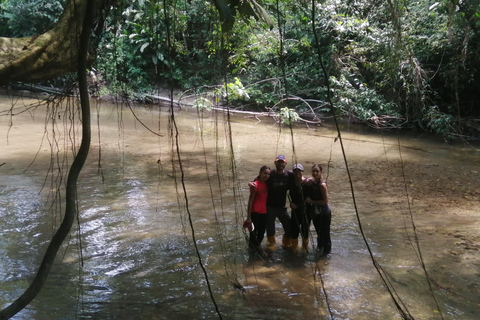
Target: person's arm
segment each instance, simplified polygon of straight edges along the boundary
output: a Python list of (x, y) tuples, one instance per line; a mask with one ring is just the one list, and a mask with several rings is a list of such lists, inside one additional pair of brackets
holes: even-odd
[(328, 188), (326, 184), (327, 183), (322, 183), (321, 188), (321, 190), (323, 198), (323, 203), (321, 204), (325, 205), (329, 203), (328, 194)]
[[(251, 185), (250, 188), (250, 193), (248, 202), (247, 213), (247, 221), (250, 222), (251, 222), (251, 215), (253, 203), (255, 197), (256, 189), (256, 183), (253, 183), (252, 187)], [(249, 184), (249, 186), (251, 182), (252, 183), (251, 181)]]
[(304, 178), (303, 182), (304, 184), (305, 185), (310, 186), (314, 184), (314, 179), (310, 177), (308, 178)]
[(312, 186), (308, 179), (306, 180), (305, 180), (302, 186), (302, 190), (306, 205), (307, 204), (313, 204), (312, 195)]

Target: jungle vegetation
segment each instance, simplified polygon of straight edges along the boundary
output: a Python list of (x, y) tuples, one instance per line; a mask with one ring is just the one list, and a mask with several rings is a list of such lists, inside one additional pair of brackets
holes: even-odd
[(265, 0), (261, 1), (247, 0), (174, 1), (168, 0), (0, 0), (0, 84), (9, 88), (21, 84), (39, 84), (79, 92), (82, 114), (82, 141), (67, 177), (64, 220), (52, 239), (37, 274), (27, 290), (9, 306), (0, 311), (0, 319), (8, 319), (24, 308), (38, 293), (47, 277), (58, 250), (69, 232), (76, 214), (76, 183), (91, 144), (89, 96), (119, 95), (128, 99), (145, 98), (160, 89), (170, 88), (192, 93), (197, 99), (196, 107), (207, 107), (221, 103), (233, 108), (256, 111), (274, 110), (286, 121), (317, 118), (332, 113), (380, 128), (417, 128), (453, 137), (476, 138), (480, 136), (480, 113), (475, 103), (480, 94), (480, 2), (476, 0), (417, 0), (335, 0), (315, 1)]
[[(196, 106), (209, 107), (224, 84), (227, 88), (228, 102), (232, 108), (255, 111), (271, 110), (306, 119), (316, 119), (335, 110), (337, 115), (380, 128), (414, 128), (454, 137), (478, 138), (480, 134), (480, 111), (476, 103), (480, 94), (480, 0), (386, 0), (329, 0), (314, 2), (316, 10), (312, 16), (312, 1), (267, 0), (257, 1), (226, 0), (196, 1), (147, 0), (119, 1), (97, 0), (89, 67), (91, 94), (96, 96), (119, 95), (130, 98), (141, 98), (161, 88), (173, 88), (201, 96)], [(74, 5), (81, 9), (87, 0), (0, 0), (0, 47), (3, 51), (0, 63), (0, 82), (8, 85), (17, 81), (62, 86), (69, 82), (69, 72), (75, 71), (75, 46), (70, 45), (79, 29), (68, 13)], [(33, 50), (34, 44), (38, 44), (38, 53), (18, 62), (17, 68), (4, 64), (5, 53), (17, 48), (17, 52)], [(316, 49), (316, 35), (320, 48), (320, 61)], [(327, 86), (332, 94), (330, 102), (327, 96)]]

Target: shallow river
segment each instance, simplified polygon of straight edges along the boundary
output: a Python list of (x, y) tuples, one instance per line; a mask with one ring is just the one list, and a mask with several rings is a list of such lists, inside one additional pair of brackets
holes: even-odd
[[(133, 106), (133, 112), (126, 106), (92, 103), (93, 138), (89, 158), (79, 180), (78, 201), (79, 215), (70, 236), (58, 255), (44, 288), (29, 306), (13, 318), (18, 319), (392, 319), (402, 319), (402, 312), (413, 319), (478, 319), (480, 313), (480, 152), (473, 146), (461, 143), (447, 144), (441, 139), (404, 132), (396, 133), (355, 132), (346, 126), (341, 129), (346, 162), (335, 129), (328, 123), (321, 127), (296, 125), (292, 131), (268, 119), (206, 111), (199, 114), (191, 109), (176, 110), (172, 119), (168, 108)], [(3, 96), (0, 100), (0, 307), (6, 307), (24, 291), (33, 277), (51, 237), (61, 221), (64, 208), (64, 180), (73, 156), (72, 145), (78, 146), (80, 125), (70, 102), (56, 109), (52, 105), (27, 108), (34, 101)], [(248, 195), (247, 184), (264, 164), (272, 165), (276, 154), (286, 154), (289, 169), (295, 157), (305, 166), (307, 176), (312, 163), (321, 162), (328, 180), (332, 212), (332, 253), (326, 257), (316, 256), (313, 226), (309, 254), (291, 253), (279, 248), (264, 260), (248, 253), (242, 222), (245, 218)], [(276, 238), (280, 243), (282, 228), (278, 223)], [(13, 103), (14, 118), (8, 115)]]

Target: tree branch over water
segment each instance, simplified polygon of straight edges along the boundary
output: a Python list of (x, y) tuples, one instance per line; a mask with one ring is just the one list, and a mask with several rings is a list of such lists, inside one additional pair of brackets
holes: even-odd
[(0, 84), (7, 84), (14, 81), (35, 82), (55, 78), (77, 70), (77, 62), (79, 54), (78, 43), (82, 30), (83, 21), (87, 7), (87, 3), (91, 2), (94, 8), (91, 10), (92, 18), (92, 23), (102, 24), (104, 20), (100, 19), (102, 12), (109, 8), (111, 0), (68, 0), (65, 6), (64, 11), (55, 25), (52, 29), (42, 34), (29, 37), (19, 38), (10, 38), (0, 37)]
[(48, 276), (55, 259), (57, 253), (65, 239), (69, 234), (77, 212), (76, 198), (77, 190), (77, 181), (80, 173), (87, 158), (90, 146), (91, 137), (90, 118), (90, 110), (89, 99), (86, 76), (87, 64), (87, 54), (88, 50), (93, 16), (94, 0), (86, 0), (86, 6), (84, 26), (81, 35), (78, 48), (78, 68), (77, 72), (78, 76), (82, 115), (82, 141), (78, 152), (72, 164), (68, 175), (66, 189), (66, 206), (64, 218), (59, 228), (53, 237), (48, 247), (41, 264), (33, 281), (24, 293), (10, 305), (0, 312), (0, 319), (9, 319), (19, 312), (24, 308), (35, 298), (42, 288)]

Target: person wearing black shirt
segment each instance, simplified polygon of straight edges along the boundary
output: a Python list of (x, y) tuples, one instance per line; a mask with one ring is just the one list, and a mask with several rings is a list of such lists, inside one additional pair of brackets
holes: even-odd
[(323, 179), (322, 174), (322, 166), (318, 164), (314, 164), (312, 167), (312, 179), (305, 183), (304, 194), (305, 202), (307, 205), (307, 211), (309, 218), (313, 222), (317, 235), (317, 248), (320, 252), (323, 248), (323, 256), (331, 252), (331, 239), (330, 235), (331, 215), (331, 210), (328, 203), (328, 192), (326, 183)]
[(304, 199), (303, 190), (306, 180), (303, 176), (304, 168), (299, 162), (293, 166), (292, 170), (295, 177), (294, 186), (290, 189), (289, 194), (291, 213), (291, 248), (292, 252), (295, 252), (298, 246), (298, 239), (301, 232), (302, 237), (302, 247), (305, 252), (308, 252), (309, 234), (309, 228), (310, 222), (307, 216), (306, 207)]
[(291, 230), (290, 217), (286, 205), (287, 192), (294, 186), (294, 177), (293, 172), (284, 169), (287, 163), (285, 156), (281, 155), (278, 155), (275, 160), (275, 170), (272, 170), (270, 177), (267, 181), (268, 190), (267, 203), (267, 230), (268, 250), (275, 250), (275, 222), (277, 217), (280, 221), (284, 230), (282, 241), (283, 246), (287, 248), (291, 246)]

